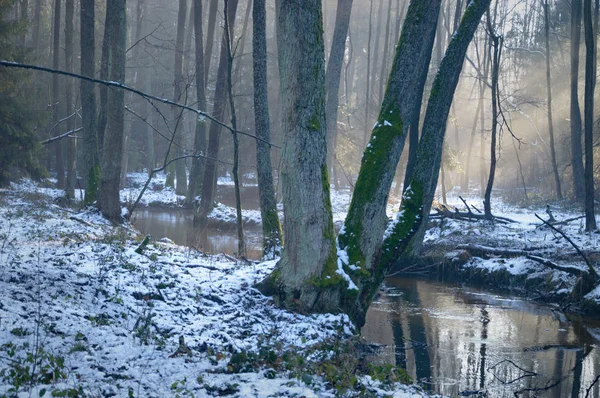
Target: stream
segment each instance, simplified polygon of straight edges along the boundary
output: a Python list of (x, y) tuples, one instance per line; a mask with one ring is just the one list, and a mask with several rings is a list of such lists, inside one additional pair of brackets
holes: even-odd
[[(550, 307), (524, 299), (472, 288), (462, 288), (452, 284), (400, 277), (389, 277), (367, 313), (367, 321), (361, 332), (364, 338), (381, 346), (381, 350), (370, 359), (373, 363), (387, 363), (405, 369), (412, 380), (430, 392), (453, 396), (490, 397), (600, 397), (600, 381), (587, 391), (600, 372), (600, 321), (591, 319), (567, 320), (564, 314)], [(141, 233), (152, 235), (156, 240), (166, 236), (181, 245), (191, 246), (208, 253), (225, 253), (234, 255), (237, 250), (237, 237), (235, 227), (220, 229), (213, 227), (194, 229), (192, 225), (193, 215), (192, 210), (156, 209), (139, 209), (132, 222)], [(262, 239), (260, 227), (245, 229), (248, 258), (260, 260)]]
[(407, 370), (410, 377), (428, 391), (451, 396), (498, 397), (600, 397), (600, 386), (598, 381), (586, 396), (589, 387), (600, 373), (600, 321), (591, 319), (567, 320), (564, 314), (550, 307), (524, 299), (425, 280), (391, 277), (386, 279), (385, 287), (370, 307), (362, 334), (365, 339), (383, 345), (381, 352), (371, 360), (377, 363), (390, 363)]

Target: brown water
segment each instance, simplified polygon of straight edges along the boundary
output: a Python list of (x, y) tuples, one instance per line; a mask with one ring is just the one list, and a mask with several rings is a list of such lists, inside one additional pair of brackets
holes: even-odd
[[(132, 219), (134, 226), (143, 234), (148, 234), (157, 240), (166, 237), (181, 245), (195, 248), (209, 254), (225, 253), (231, 255), (235, 255), (238, 249), (237, 232), (234, 225), (229, 228), (203, 227), (199, 228), (193, 228), (193, 211), (185, 209), (141, 209), (136, 211)], [(260, 260), (262, 253), (262, 236), (260, 228), (245, 228), (245, 241), (247, 249), (247, 258), (255, 260)]]
[[(372, 361), (390, 363), (407, 370), (412, 379), (429, 391), (452, 396), (499, 397), (585, 397), (589, 387), (600, 373), (600, 321), (588, 319), (581, 319), (571, 322), (561, 313), (542, 305), (518, 298), (414, 279), (388, 278), (386, 282), (387, 289), (379, 296), (368, 311), (366, 324), (361, 333), (367, 340), (384, 345), (383, 350)], [(598, 382), (589, 391), (588, 397), (600, 397), (600, 386)]]

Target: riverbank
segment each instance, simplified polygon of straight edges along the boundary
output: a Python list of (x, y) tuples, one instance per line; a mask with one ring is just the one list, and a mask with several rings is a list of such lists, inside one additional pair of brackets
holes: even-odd
[(427, 395), (416, 387), (403, 385), (404, 374), (390, 366), (369, 366), (360, 361), (362, 344), (345, 315), (321, 315), (304, 316), (276, 308), (271, 300), (251, 287), (272, 270), (275, 263), (240, 263), (224, 255), (209, 256), (188, 248), (156, 241), (140, 248), (141, 238), (131, 226), (114, 227), (92, 209), (80, 211), (59, 207), (55, 202), (59, 192), (27, 182), (0, 192), (0, 396), (107, 396), (130, 397), (207, 396), (271, 396), (322, 397), (344, 395), (415, 397)]
[[(582, 295), (578, 293), (578, 272), (588, 272), (587, 260), (598, 272), (600, 257), (600, 234), (596, 232), (585, 232), (582, 215), (569, 205), (553, 206), (550, 210), (555, 220), (553, 224), (561, 231), (563, 235), (544, 224), (535, 214), (548, 221), (549, 216), (543, 207), (520, 208), (495, 200), (494, 215), (501, 218), (496, 221), (457, 219), (442, 217), (432, 220), (425, 238), (423, 250), (420, 257), (399, 265), (397, 271), (416, 273), (441, 280), (460, 282), (470, 286), (474, 286), (520, 294), (534, 300), (558, 305), (560, 309), (600, 317), (600, 286), (596, 286), (590, 291)], [(468, 213), (464, 203), (457, 197), (450, 197), (449, 205), (463, 213)], [(467, 203), (476, 204), (479, 198), (465, 198)], [(583, 256), (574, 247), (580, 249)], [(476, 210), (470, 206), (475, 215)]]

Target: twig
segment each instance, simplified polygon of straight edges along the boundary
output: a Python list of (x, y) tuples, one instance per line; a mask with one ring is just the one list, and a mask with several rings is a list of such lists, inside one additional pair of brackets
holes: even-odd
[(585, 398), (588, 398), (591, 391), (593, 387), (600, 379), (600, 374), (598, 374), (594, 380), (588, 388), (587, 387)]
[(76, 137), (72, 137), (71, 134), (73, 134), (82, 130), (84, 129), (80, 126), (79, 128), (72, 130), (69, 131), (61, 135), (40, 142), (41, 145), (46, 145), (51, 143), (55, 141), (61, 140), (61, 139), (69, 137), (74, 138), (78, 138)]
[(600, 277), (595, 269), (587, 257), (573, 241), (563, 232), (548, 222), (544, 220), (539, 216), (535, 214), (536, 218), (537, 218), (550, 228), (565, 238), (575, 249), (579, 255), (583, 258), (587, 265), (589, 270), (589, 273), (596, 278), (597, 281)]

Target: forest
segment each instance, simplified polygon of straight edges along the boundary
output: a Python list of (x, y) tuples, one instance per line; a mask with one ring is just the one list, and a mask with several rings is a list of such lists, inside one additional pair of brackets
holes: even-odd
[(600, 107), (596, 102), (600, 0), (0, 0), (0, 397), (359, 397), (600, 397), (600, 235), (596, 221), (600, 175)]

